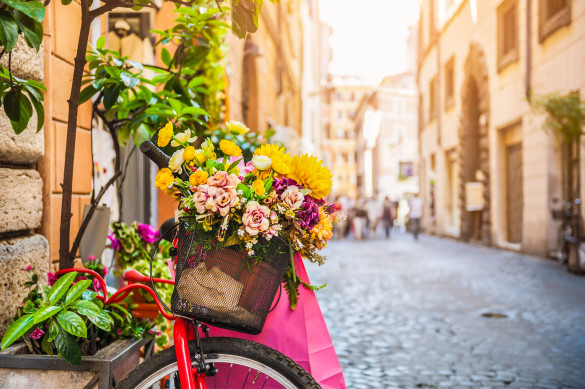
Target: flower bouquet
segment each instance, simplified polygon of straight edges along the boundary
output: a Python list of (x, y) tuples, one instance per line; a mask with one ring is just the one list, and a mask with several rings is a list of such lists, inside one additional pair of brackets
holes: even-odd
[[(294, 273), (293, 254), (300, 253), (305, 259), (322, 264), (325, 259), (319, 252), (333, 236), (334, 206), (323, 199), (330, 193), (332, 182), (331, 172), (318, 158), (306, 154), (293, 156), (286, 152), (284, 147), (274, 144), (265, 144), (256, 149), (250, 161), (245, 160), (237, 143), (239, 136), (250, 131), (244, 124), (234, 121), (225, 123), (232, 139), (221, 139), (217, 148), (208, 138), (195, 148), (197, 139), (187, 130), (178, 133), (171, 122), (158, 132), (157, 146), (173, 151), (167, 168), (161, 168), (156, 177), (155, 186), (164, 192), (175, 197), (179, 204), (180, 221), (177, 273), (177, 283), (172, 303), (198, 316), (207, 312), (194, 312), (191, 305), (195, 298), (202, 307), (220, 301), (229, 308), (230, 314), (246, 318), (258, 309), (259, 293), (246, 297), (248, 287), (275, 291), (266, 298), (269, 308), (281, 280), (285, 283), (291, 308), (295, 309), (299, 285), (313, 289), (319, 289), (303, 282)], [(200, 301), (206, 298), (192, 296), (193, 285), (209, 290), (212, 282), (228, 285), (227, 290), (208, 298), (214, 301)], [(181, 301), (182, 278), (190, 280), (184, 289), (192, 295)], [(277, 276), (277, 283), (265, 280)], [(285, 258), (284, 266), (276, 263)], [(244, 310), (235, 314), (235, 308)]]

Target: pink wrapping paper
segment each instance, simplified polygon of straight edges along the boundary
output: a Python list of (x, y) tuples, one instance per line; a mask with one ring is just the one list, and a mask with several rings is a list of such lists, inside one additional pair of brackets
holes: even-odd
[[(283, 288), (280, 299), (276, 307), (268, 316), (263, 331), (258, 335), (250, 335), (218, 328), (212, 327), (211, 336), (220, 337), (233, 337), (251, 340), (268, 346), (279, 351), (292, 359), (310, 373), (319, 383), (323, 389), (345, 389), (346, 387), (341, 367), (339, 362), (316, 297), (315, 293), (301, 286), (299, 290), (300, 294), (299, 302), (295, 310), (290, 310), (288, 298)], [(296, 253), (295, 260), (296, 275), (306, 282), (310, 282), (301, 257)], [(174, 273), (171, 268), (171, 273), (174, 280)]]

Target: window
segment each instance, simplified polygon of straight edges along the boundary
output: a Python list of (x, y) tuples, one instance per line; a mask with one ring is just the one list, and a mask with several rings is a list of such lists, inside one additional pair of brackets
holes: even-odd
[(437, 98), (436, 91), (436, 85), (437, 81), (436, 76), (430, 81), (429, 88), (429, 116), (428, 118), (429, 122), (435, 120), (437, 111), (436, 110), (436, 96)]
[(445, 111), (453, 107), (455, 101), (454, 97), (455, 91), (455, 86), (454, 63), (454, 59), (453, 57), (445, 64)]
[(414, 173), (414, 167), (413, 162), (399, 162), (399, 179), (405, 179), (411, 177), (413, 177)]
[(518, 60), (518, 11), (517, 0), (505, 0), (498, 8), (498, 70), (500, 70), (512, 63)]
[(571, 20), (571, 0), (539, 0), (539, 42), (541, 43), (558, 29), (569, 24)]

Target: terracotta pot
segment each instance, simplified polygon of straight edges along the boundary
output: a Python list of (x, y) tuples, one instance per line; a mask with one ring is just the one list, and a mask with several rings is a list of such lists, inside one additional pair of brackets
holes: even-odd
[(220, 268), (223, 272), (244, 285), (238, 305), (252, 313), (259, 307), (263, 305), (263, 300), (271, 300), (268, 304), (272, 302), (272, 289), (274, 289), (275, 283), (281, 282), (277, 278), (277, 271), (270, 264), (263, 262), (254, 263), (253, 261), (248, 261), (252, 274), (249, 272), (243, 253), (227, 249), (221, 250), (212, 250), (208, 252), (205, 263), (208, 270), (216, 266)]

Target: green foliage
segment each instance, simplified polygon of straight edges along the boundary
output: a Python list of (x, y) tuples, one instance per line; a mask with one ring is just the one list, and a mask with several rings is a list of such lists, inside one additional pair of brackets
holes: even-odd
[(585, 103), (577, 90), (564, 95), (555, 93), (549, 94), (533, 100), (531, 105), (547, 114), (547, 118), (544, 124), (545, 128), (551, 131), (559, 137), (563, 142), (570, 143), (579, 138), (584, 134), (583, 129), (585, 125)]
[(41, 130), (44, 120), (43, 97), (42, 92), (47, 90), (42, 84), (33, 80), (23, 80), (12, 75), (11, 54), (17, 43), (18, 37), (22, 33), (28, 46), (38, 51), (43, 40), (43, 31), (42, 22), (45, 16), (45, 8), (42, 2), (36, 1), (6, 0), (0, 0), (0, 45), (1, 49), (0, 57), (9, 56), (8, 68), (0, 67), (0, 105), (9, 119), (14, 130), (18, 135), (26, 128), (35, 110), (37, 114), (37, 131)]
[[(232, 0), (232, 29), (235, 35), (240, 38), (244, 38), (248, 32), (253, 33), (257, 30), (259, 23), (259, 17), (263, 4), (263, 0)], [(272, 3), (280, 4), (280, 0), (271, 0)]]

